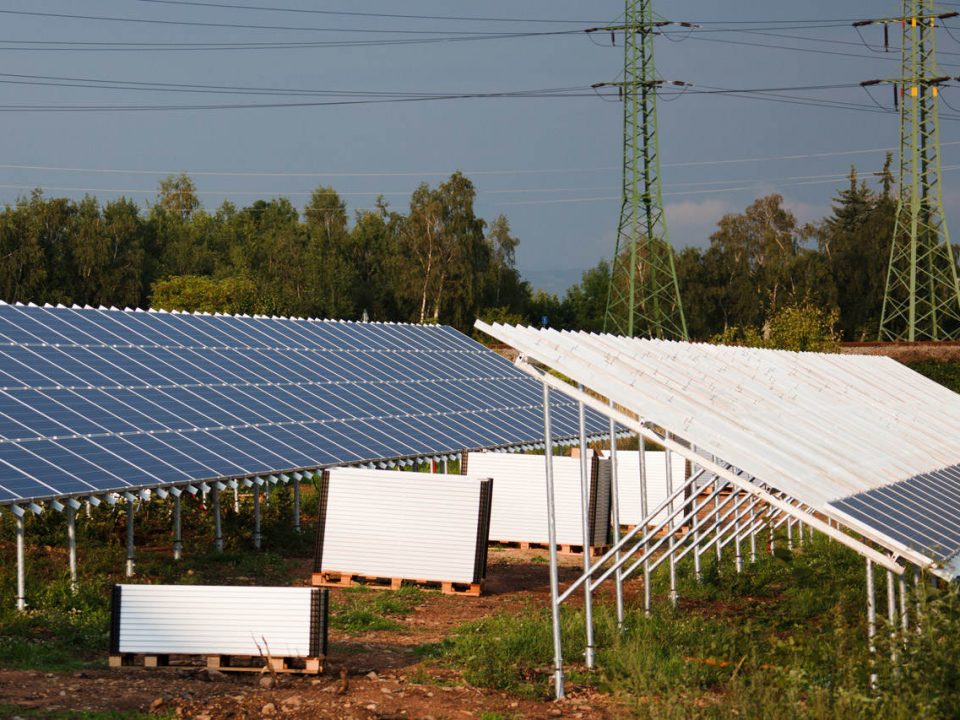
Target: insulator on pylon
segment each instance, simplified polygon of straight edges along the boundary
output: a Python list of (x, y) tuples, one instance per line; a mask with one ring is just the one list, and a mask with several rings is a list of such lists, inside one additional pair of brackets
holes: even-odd
[(611, 38), (611, 42), (612, 46), (616, 47), (616, 34), (615, 32), (611, 32), (610, 36)]
[(893, 85), (894, 105), (894, 109), (899, 111), (899, 96), (896, 83)]
[(889, 25), (885, 24), (883, 25), (884, 39), (884, 51), (889, 53)]

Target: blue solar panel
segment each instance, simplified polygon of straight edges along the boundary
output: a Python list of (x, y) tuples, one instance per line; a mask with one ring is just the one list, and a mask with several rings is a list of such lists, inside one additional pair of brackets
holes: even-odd
[(862, 523), (883, 533), (906, 546), (945, 563), (960, 555), (960, 466), (954, 466), (926, 473), (889, 485), (829, 503)]
[[(440, 455), (473, 449), (534, 443), (542, 441), (542, 393), (539, 384), (513, 367), (510, 362), (449, 327), (315, 321), (272, 318), (9, 305), (0, 303), (0, 504), (279, 473), (403, 457)], [(576, 405), (555, 394), (552, 411), (555, 437), (570, 438), (578, 432)], [(602, 435), (608, 421), (588, 411), (588, 432)]]

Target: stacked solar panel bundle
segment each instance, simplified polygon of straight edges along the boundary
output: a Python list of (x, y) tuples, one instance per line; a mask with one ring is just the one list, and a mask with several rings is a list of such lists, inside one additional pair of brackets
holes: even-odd
[(315, 579), (332, 574), (378, 578), (403, 579), (470, 584), (481, 584), (485, 578), (492, 483), (489, 479), (412, 472), (337, 468), (325, 472), (320, 485), (320, 507), (314, 571)]
[(222, 655), (257, 656), (269, 654), (277, 657), (316, 658), (326, 654), (327, 636), (327, 592), (318, 588), (170, 585), (114, 585), (112, 603), (110, 644), (112, 654), (191, 655)]
[[(643, 521), (639, 459), (639, 451), (617, 451), (619, 517), (622, 525), (636, 526)], [(666, 452), (647, 450), (644, 455), (644, 472), (646, 480), (647, 505), (648, 513), (658, 507), (669, 495), (667, 491)], [(673, 454), (671, 459), (672, 489), (680, 488), (686, 477), (686, 460), (678, 454)], [(657, 523), (665, 519), (668, 514), (664, 511), (648, 519), (647, 524)]]
[[(501, 357), (449, 327), (23, 305), (0, 304), (0, 463), (6, 468), (0, 480), (0, 504), (5, 504), (315, 469), (328, 466), (452, 454), (464, 450), (535, 442), (542, 437), (542, 393), (538, 384)], [(576, 406), (559, 397), (552, 404), (553, 423), (562, 436), (577, 433)], [(591, 433), (603, 432), (605, 423), (593, 413), (587, 416)]]
[[(541, 455), (527, 455), (497, 452), (469, 452), (460, 469), (474, 476), (487, 476), (494, 479), (495, 487), (491, 517), (490, 538), (496, 542), (548, 543), (545, 457)], [(552, 462), (554, 486), (557, 545), (583, 545), (581, 476), (580, 458), (554, 457)], [(607, 544), (610, 527), (610, 462), (592, 455), (588, 462), (589, 480), (589, 499), (588, 528), (592, 546), (599, 547)]]

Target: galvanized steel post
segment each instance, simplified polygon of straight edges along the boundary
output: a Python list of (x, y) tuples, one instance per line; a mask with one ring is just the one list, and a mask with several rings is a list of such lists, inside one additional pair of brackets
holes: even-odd
[(127, 577), (133, 577), (135, 570), (134, 526), (134, 500), (129, 496), (126, 501), (127, 524), (126, 527), (126, 547), (127, 553), (125, 573)]
[(216, 552), (222, 552), (223, 548), (222, 527), (221, 519), (220, 496), (220, 492), (218, 487), (214, 485), (211, 491), (211, 495), (212, 509), (214, 517), (214, 546)]
[(181, 494), (179, 490), (175, 488), (173, 518), (174, 522), (173, 555), (175, 560), (181, 560), (183, 549), (182, 534)]
[(77, 566), (76, 543), (76, 514), (74, 506), (68, 505), (66, 509), (67, 529), (68, 556), (71, 590), (76, 593), (77, 587)]
[[(609, 422), (610, 432), (610, 459), (612, 515), (612, 528), (614, 545), (618, 547), (620, 540), (619, 486), (617, 457), (616, 424), (612, 417)], [(624, 610), (622, 576), (621, 568), (617, 567), (614, 577), (615, 581), (615, 595), (616, 611), (618, 628), (622, 629), (624, 620)], [(614, 555), (615, 562), (619, 563), (621, 556), (619, 548)], [(614, 405), (611, 399), (610, 406)]]
[(556, 698), (559, 699), (565, 696), (562, 660), (562, 647), (560, 617), (558, 566), (556, 539), (555, 501), (554, 496), (552, 430), (551, 428), (549, 386), (544, 382), (543, 387), (545, 466), (548, 535), (550, 566), (549, 572), (554, 653), (554, 681)]
[[(676, 532), (674, 512), (674, 502), (671, 498), (668, 507), (670, 518), (666, 529), (670, 534), (670, 539), (668, 544), (670, 589), (669, 596), (671, 604), (676, 609), (678, 600), (675, 552), (675, 540)], [(665, 460), (666, 492), (668, 497), (672, 495), (673, 491), (672, 462), (672, 452), (665, 447)], [(670, 433), (667, 433), (667, 438), (670, 439)]]
[[(641, 507), (641, 536), (646, 535), (646, 528), (649, 524), (648, 519), (648, 499), (645, 448), (645, 438), (638, 434), (638, 457)], [(644, 611), (647, 616), (651, 615), (652, 597), (652, 592), (650, 578), (649, 562), (644, 560)], [(641, 551), (646, 553), (646, 542)]]
[[(585, 410), (585, 405), (581, 401), (578, 406), (580, 464), (581, 508), (581, 520), (583, 543), (583, 569), (585, 574), (589, 574), (591, 566), (590, 556), (591, 546), (589, 510), (590, 512), (590, 465), (587, 453)], [(592, 594), (589, 581), (584, 586), (585, 637), (586, 641), (585, 654), (585, 661), (587, 669), (594, 669), (594, 643), (592, 601)], [(583, 386), (579, 384), (579, 389), (583, 392)]]
[[(298, 478), (294, 477), (293, 480), (293, 510), (294, 528), (295, 532), (300, 533), (301, 531), (301, 503), (300, 482)], [(433, 469), (433, 465), (431, 462), (431, 470)]]
[(260, 490), (260, 486), (255, 478), (253, 485), (254, 524), (253, 541), (255, 549), (261, 549), (262, 540), (261, 525)]
[(877, 675), (875, 671), (875, 663), (876, 647), (875, 643), (876, 627), (876, 601), (874, 583), (873, 563), (870, 559), (866, 559), (866, 581), (867, 603), (867, 627), (869, 651), (871, 655), (870, 662), (871, 667), (870, 682), (871, 688), (875, 688), (877, 681)]
[(25, 589), (25, 562), (24, 539), (24, 519), (23, 515), (16, 516), (16, 551), (17, 573), (17, 609), (21, 611), (26, 610)]
[(897, 646), (897, 624), (896, 593), (894, 575), (893, 571), (887, 570), (886, 577), (887, 603), (888, 618), (891, 647), (891, 660), (895, 665), (898, 659)]

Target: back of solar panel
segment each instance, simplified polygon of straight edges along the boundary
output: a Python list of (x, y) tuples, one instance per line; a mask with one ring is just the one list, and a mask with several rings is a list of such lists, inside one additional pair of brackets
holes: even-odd
[(399, 471), (335, 468), (324, 472), (320, 485), (320, 509), (314, 571), (318, 573), (339, 573), (370, 577), (421, 580), (435, 582), (480, 583), (485, 579), (491, 500), (493, 480), (474, 477)]
[[(546, 544), (548, 540), (546, 490), (546, 465), (544, 456), (492, 452), (466, 453), (465, 469), (471, 474), (493, 477), (496, 487), (491, 514), (491, 541)], [(554, 457), (552, 463), (554, 487), (556, 526), (556, 542), (561, 545), (583, 545), (581, 478), (580, 458)], [(592, 546), (599, 547), (607, 545), (610, 528), (610, 480), (609, 461), (592, 454), (588, 461), (589, 487), (588, 532)]]

